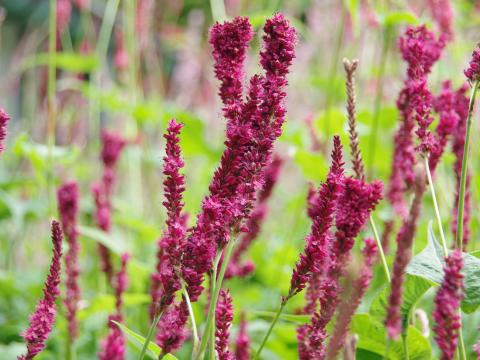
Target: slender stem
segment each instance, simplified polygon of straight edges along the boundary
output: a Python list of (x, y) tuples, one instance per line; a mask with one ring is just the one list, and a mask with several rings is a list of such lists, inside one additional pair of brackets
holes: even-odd
[[(211, 325), (210, 330), (210, 334), (209, 355), (209, 359), (211, 360), (215, 360), (215, 333), (216, 327)], [(214, 295), (214, 291), (216, 284), (216, 280), (217, 266), (214, 265), (213, 272), (212, 270), (210, 281), (212, 282), (210, 283), (211, 289), (211, 299), (212, 299)], [(215, 310), (212, 315), (212, 324), (215, 324)]]
[(226, 13), (225, 7), (224, 0), (210, 0), (211, 9), (212, 11), (212, 15), (214, 20), (219, 22), (223, 21), (227, 18)]
[(437, 222), (441, 237), (443, 252), (445, 257), (448, 256), (448, 250), (444, 233), (440, 214), (439, 210), (433, 182), (430, 170), (428, 158), (429, 157), (425, 156), (425, 167), (429, 184), (434, 205), (434, 206)]
[(404, 354), (404, 358), (405, 360), (409, 360), (409, 352), (407, 340), (407, 335), (406, 330), (403, 334), (402, 332), (402, 339)]
[(228, 264), (230, 260), (235, 243), (235, 238), (231, 238), (226, 247), (224, 253), (222, 264), (216, 280), (215, 289), (213, 296), (210, 300), (210, 304), (209, 309), (207, 316), (205, 328), (203, 337), (202, 337), (199, 349), (194, 359), (200, 359), (206, 348), (210, 335), (210, 326), (212, 326), (212, 319), (213, 319), (217, 301), (222, 286), (223, 280)]
[(198, 331), (194, 314), (189, 296), (188, 292), (182, 280), (181, 282), (182, 290), (189, 313), (192, 325), (193, 346), (193, 350), (196, 351), (199, 342)]
[(163, 311), (162, 309), (155, 317), (148, 331), (147, 336), (144, 343), (140, 354), (138, 360), (143, 360), (147, 350), (148, 346), (149, 345), (159, 321), (162, 315)]
[(254, 360), (259, 359), (260, 359), (260, 355), (271, 333), (288, 301), (291, 297), (290, 293), (288, 297), (283, 298), (281, 304), (266, 333), (258, 349), (253, 358)]
[(464, 212), (465, 196), (467, 175), (468, 157), (470, 138), (471, 127), (472, 121), (472, 117), (476, 95), (480, 80), (476, 80), (473, 86), (470, 97), (467, 119), (466, 120), (466, 130), (464, 148), (463, 156), (462, 161), (462, 165), (460, 185), (459, 194), (457, 223), (456, 240), (456, 245), (458, 249), (463, 250), (463, 228)]
[(371, 214), (369, 218), (370, 225), (374, 234), (374, 236), (377, 246), (384, 271), (384, 272), (389, 283), (391, 282), (391, 278), (388, 266), (386, 259), (378, 232), (373, 218)]
[(53, 148), (55, 144), (56, 114), (56, 103), (55, 99), (56, 89), (56, 28), (57, 18), (56, 14), (57, 0), (50, 0), (49, 23), (49, 50), (48, 73), (47, 96), (47, 109), (48, 113), (47, 126), (48, 158), (48, 164), (47, 185), (48, 189), (47, 193), (49, 213), (53, 215), (54, 208), (53, 181), (54, 168), (53, 153)]
[[(460, 323), (459, 333), (459, 337), (458, 350), (460, 360), (467, 360), (466, 352), (464, 343), (462, 326)], [(459, 311), (460, 319), (462, 318), (461, 309), (457, 310)]]

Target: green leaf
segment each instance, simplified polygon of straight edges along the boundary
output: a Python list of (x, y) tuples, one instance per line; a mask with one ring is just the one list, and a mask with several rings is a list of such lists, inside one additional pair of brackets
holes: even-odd
[[(283, 312), (280, 316), (280, 319), (287, 321), (301, 324), (305, 324), (309, 322), (310, 320), (310, 316), (308, 315), (302, 315), (284, 314)], [(251, 314), (258, 317), (267, 318), (273, 319), (276, 315), (276, 312), (262, 311), (252, 311)]]
[[(361, 313), (355, 314), (352, 320), (350, 331), (358, 336), (357, 349), (361, 349), (367, 352), (377, 354), (385, 357), (387, 349), (387, 337), (386, 330), (383, 324), (372, 317), (368, 314)], [(409, 360), (424, 360), (431, 359), (432, 351), (429, 342), (420, 332), (420, 331), (412, 326), (409, 326), (407, 336), (407, 344), (409, 352)], [(401, 360), (406, 358), (404, 353), (402, 340), (391, 341), (388, 347), (388, 354), (387, 359), (396, 360)], [(359, 358), (360, 359), (367, 359), (367, 357)]]
[[(56, 53), (56, 68), (78, 73), (85, 73), (93, 71), (99, 64), (98, 58), (94, 55), (90, 55), (62, 52)], [(23, 71), (36, 66), (49, 65), (50, 58), (48, 53), (40, 53), (26, 59), (22, 62), (21, 67)]]
[(307, 179), (315, 181), (321, 181), (325, 180), (328, 168), (324, 156), (318, 153), (314, 153), (303, 149), (298, 149), (294, 156), (295, 163), (300, 169), (303, 174)]
[(383, 22), (384, 26), (392, 26), (396, 25), (405, 24), (414, 25), (418, 23), (418, 18), (411, 12), (392, 12), (388, 14), (383, 18)]
[[(115, 309), (115, 299), (114, 295), (106, 294), (99, 294), (90, 301), (88, 303), (86, 307), (81, 309), (78, 314), (79, 319), (82, 320), (102, 312), (107, 313), (113, 312)], [(148, 294), (142, 293), (125, 293), (123, 296), (123, 302), (125, 307), (137, 307), (141, 305), (149, 304), (151, 302), (151, 298)]]
[(115, 235), (110, 234), (96, 228), (85, 226), (78, 226), (78, 230), (79, 234), (87, 238), (89, 238), (98, 242), (106, 247), (110, 250), (119, 255), (129, 250), (123, 239)]

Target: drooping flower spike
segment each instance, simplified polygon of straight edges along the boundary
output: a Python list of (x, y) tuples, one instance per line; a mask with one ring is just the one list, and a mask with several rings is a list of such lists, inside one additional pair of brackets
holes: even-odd
[(51, 233), (53, 245), (53, 253), (48, 276), (43, 289), (43, 297), (38, 303), (34, 312), (30, 318), (30, 327), (22, 334), (27, 346), (27, 353), (18, 357), (18, 360), (28, 360), (32, 359), (44, 349), (48, 338), (52, 330), (56, 315), (56, 299), (59, 294), (59, 290), (61, 263), (63, 235), (60, 225), (55, 219), (51, 224)]
[(465, 75), (470, 82), (473, 83), (479, 80), (480, 78), (480, 46), (477, 45), (477, 47), (472, 53), (472, 57), (468, 67), (464, 72)]
[(189, 316), (187, 304), (184, 299), (179, 303), (174, 303), (169, 306), (164, 313), (159, 321), (157, 329), (156, 342), (160, 347), (164, 354), (171, 353), (179, 349), (183, 344), (189, 333), (185, 327)]
[(65, 256), (66, 288), (66, 293), (64, 301), (66, 310), (66, 316), (68, 324), (68, 329), (70, 341), (72, 341), (78, 336), (78, 323), (76, 315), (81, 294), (78, 282), (79, 270), (78, 258), (80, 247), (78, 240), (77, 220), (78, 212), (78, 204), (79, 194), (77, 182), (71, 181), (63, 184), (57, 191), (57, 198), (60, 217), (63, 230), (68, 246), (68, 250)]
[(215, 347), (217, 354), (219, 360), (233, 360), (234, 358), (229, 349), (229, 343), (230, 329), (233, 319), (233, 311), (232, 298), (228, 290), (224, 290), (222, 289), (220, 293), (219, 298), (215, 312), (216, 329), (215, 334)]

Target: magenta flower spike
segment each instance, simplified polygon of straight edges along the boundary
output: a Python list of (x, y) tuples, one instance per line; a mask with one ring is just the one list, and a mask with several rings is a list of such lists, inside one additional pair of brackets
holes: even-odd
[(43, 291), (43, 299), (39, 301), (34, 312), (30, 318), (30, 326), (25, 332), (21, 334), (25, 341), (27, 346), (27, 353), (18, 357), (18, 360), (31, 360), (45, 348), (45, 343), (49, 336), (52, 330), (56, 315), (56, 306), (55, 302), (59, 292), (62, 248), (63, 234), (59, 223), (54, 219), (51, 224), (51, 233), (53, 245), (53, 254), (49, 272)]
[(459, 309), (460, 303), (463, 298), (463, 276), (461, 272), (463, 267), (462, 254), (460, 250), (456, 249), (445, 258), (444, 275), (443, 281), (437, 292), (435, 299), (435, 307), (433, 313), (433, 317), (435, 321), (435, 325), (433, 329), (435, 333), (435, 339), (442, 352), (441, 360), (450, 360), (454, 359), (458, 341), (459, 331), (461, 324)]
[(215, 312), (216, 329), (215, 334), (215, 347), (217, 354), (219, 360), (233, 360), (234, 358), (229, 349), (229, 343), (230, 329), (233, 319), (233, 308), (231, 295), (228, 290), (224, 290), (222, 289), (220, 293)]
[(115, 291), (115, 313), (110, 315), (108, 319), (108, 324), (109, 332), (107, 337), (101, 344), (101, 350), (98, 355), (100, 360), (124, 360), (126, 349), (126, 343), (124, 335), (122, 331), (113, 321), (119, 322), (119, 323), (123, 322), (123, 312), (122, 308), (123, 304), (123, 295), (128, 285), (127, 266), (129, 258), (129, 254), (123, 254), (121, 258), (121, 267), (116, 276)]
[(163, 354), (171, 353), (179, 349), (187, 338), (188, 332), (185, 328), (188, 318), (188, 308), (184, 299), (183, 301), (177, 304), (171, 304), (162, 316), (158, 324), (156, 339), (156, 343), (162, 348)]
[(78, 334), (78, 324), (76, 315), (81, 294), (78, 282), (79, 271), (78, 258), (80, 247), (78, 240), (77, 224), (79, 192), (77, 183), (73, 181), (64, 183), (57, 191), (57, 198), (60, 217), (63, 230), (68, 246), (68, 250), (65, 256), (66, 288), (66, 292), (64, 301), (66, 310), (66, 316), (68, 324), (68, 329), (70, 340), (74, 340)]
[(181, 288), (180, 280), (178, 276), (180, 264), (181, 251), (186, 235), (186, 230), (185, 217), (181, 214), (183, 206), (182, 195), (185, 189), (185, 181), (184, 176), (180, 172), (184, 165), (179, 144), (180, 140), (179, 135), (183, 125), (174, 120), (170, 120), (165, 136), (166, 142), (166, 153), (164, 160), (163, 172), (166, 178), (163, 183), (164, 187), (165, 200), (163, 204), (167, 212), (166, 228), (158, 244), (157, 261), (156, 271), (151, 276), (151, 287), (150, 291), (152, 296), (151, 318), (156, 314), (161, 312), (173, 302), (175, 293)]
[(235, 360), (250, 360), (250, 340), (249, 336), (247, 332), (247, 321), (244, 313), (241, 314), (239, 329), (236, 341), (235, 356)]
[(445, 43), (453, 40), (453, 23), (454, 15), (452, 6), (450, 0), (428, 0), (427, 4), (440, 32), (440, 36), (439, 41)]
[(478, 47), (472, 52), (472, 57), (468, 67), (464, 72), (464, 73), (468, 80), (472, 83), (480, 79), (480, 47), (476, 46)]
[(5, 139), (7, 135), (7, 126), (10, 119), (9, 115), (1, 108), (0, 109), (0, 153), (3, 152)]

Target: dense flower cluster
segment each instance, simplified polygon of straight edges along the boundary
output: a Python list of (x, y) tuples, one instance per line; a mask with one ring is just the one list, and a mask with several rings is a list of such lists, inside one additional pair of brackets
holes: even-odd
[(177, 304), (173, 304), (169, 306), (160, 319), (157, 329), (156, 343), (161, 347), (164, 353), (170, 353), (180, 348), (188, 335), (188, 331), (185, 329), (185, 325), (188, 319), (188, 308), (184, 299), (183, 301)]
[(473, 51), (471, 60), (469, 64), (469, 66), (464, 72), (465, 75), (469, 81), (473, 83), (474, 82), (479, 80), (480, 78), (480, 49), (477, 45), (477, 48)]
[(51, 225), (51, 229), (53, 246), (53, 254), (48, 276), (43, 289), (43, 299), (39, 301), (34, 312), (30, 318), (30, 326), (22, 335), (27, 345), (27, 354), (18, 357), (18, 360), (28, 360), (32, 359), (45, 348), (45, 343), (51, 331), (55, 321), (56, 311), (56, 306), (55, 302), (59, 292), (60, 275), (63, 237), (60, 225), (57, 221), (53, 220)]
[(453, 23), (454, 15), (452, 6), (449, 0), (428, 0), (427, 4), (432, 14), (432, 16), (438, 27), (440, 31), (440, 36), (439, 41), (445, 43), (453, 39)]
[(121, 267), (116, 277), (115, 290), (115, 313), (109, 316), (108, 323), (109, 332), (107, 337), (101, 344), (102, 349), (98, 356), (100, 360), (123, 360), (125, 357), (126, 348), (125, 347), (125, 338), (122, 331), (113, 321), (119, 322), (119, 323), (123, 322), (123, 314), (122, 309), (123, 301), (122, 296), (128, 285), (127, 266), (129, 255), (124, 253), (121, 258)]
[(76, 182), (71, 181), (64, 184), (57, 190), (57, 198), (60, 217), (63, 230), (68, 246), (68, 250), (65, 256), (66, 288), (66, 292), (64, 301), (66, 310), (66, 316), (68, 323), (68, 328), (70, 340), (75, 339), (78, 333), (78, 326), (76, 316), (79, 301), (81, 296), (78, 281), (79, 271), (78, 258), (80, 247), (78, 240), (77, 226), (78, 204), (79, 195), (78, 186)]
[(216, 329), (215, 334), (215, 347), (219, 360), (233, 360), (234, 358), (229, 349), (229, 343), (230, 329), (233, 319), (233, 308), (231, 295), (228, 290), (224, 290), (222, 289), (220, 293), (215, 312)]
[(412, 186), (415, 177), (414, 172), (414, 165), (416, 161), (416, 155), (413, 135), (417, 124), (416, 133), (420, 141), (418, 150), (423, 153), (429, 153), (437, 146), (436, 141), (428, 128), (432, 121), (431, 110), (433, 103), (433, 97), (427, 86), (427, 77), (433, 65), (439, 58), (444, 45), (441, 41), (437, 41), (434, 35), (423, 26), (408, 28), (404, 36), (400, 38), (399, 45), (403, 58), (408, 64), (406, 80), (397, 100), (397, 104), (402, 120), (401, 124), (395, 136), (394, 143), (394, 156), (390, 181), (387, 197), (392, 204), (396, 212), (404, 218), (407, 216), (407, 207), (404, 194), (407, 189)]
[[(93, 184), (91, 188), (95, 203), (95, 219), (99, 228), (106, 232), (110, 232), (111, 220), (111, 196), (113, 191), (113, 187), (116, 179), (115, 168), (122, 150), (127, 142), (119, 135), (102, 130), (101, 139), (102, 143), (101, 158), (104, 167), (101, 182)], [(110, 252), (104, 245), (99, 244), (99, 252), (101, 260), (101, 269), (106, 274), (109, 281), (112, 282), (113, 272), (113, 268), (111, 263)]]
[(0, 109), (0, 154), (4, 149), (4, 143), (7, 133), (7, 126), (10, 119), (9, 115), (1, 108)]
[[(281, 133), (281, 127), (285, 118), (285, 110), (283, 106), (283, 100), (285, 96), (284, 88), (287, 83), (286, 76), (294, 56), (295, 32), (283, 15), (277, 14), (266, 22), (264, 29), (265, 34), (263, 38), (264, 43), (260, 61), (265, 71), (265, 75), (258, 75), (251, 78), (246, 101), (232, 101), (238, 94), (237, 84), (241, 83), (241, 78), (233, 81), (225, 74), (218, 70), (224, 102), (224, 112), (228, 120), (227, 124), (225, 148), (219, 168), (215, 172), (213, 179), (209, 188), (210, 193), (203, 201), (201, 211), (197, 218), (197, 222), (187, 240), (184, 252), (182, 274), (188, 286), (188, 290), (192, 301), (196, 301), (203, 289), (202, 284), (204, 274), (210, 270), (217, 248), (222, 248), (229, 240), (231, 231), (235, 234), (242, 230), (242, 222), (249, 214), (254, 203), (257, 191), (263, 183), (265, 167), (270, 163), (274, 142)], [(222, 47), (227, 39), (243, 41), (241, 48), (247, 47), (250, 36), (245, 21), (240, 19), (235, 19), (226, 26), (217, 26), (213, 32), (212, 42), (214, 49), (216, 69), (223, 63), (232, 63), (232, 46)], [(234, 63), (238, 70), (243, 67), (243, 61)], [(232, 74), (240, 75), (242, 71), (229, 69)]]
[(243, 312), (241, 316), (239, 328), (236, 341), (235, 360), (250, 360), (250, 339), (247, 332), (247, 321)]
[(327, 359), (335, 359), (338, 353), (343, 346), (345, 342), (350, 322), (369, 286), (372, 276), (372, 268), (378, 254), (378, 250), (374, 239), (368, 237), (365, 241), (365, 246), (363, 250), (364, 263), (359, 275), (352, 285), (351, 291), (348, 298), (342, 302), (337, 311), (338, 315), (333, 333), (327, 349)]
[(186, 218), (181, 214), (183, 206), (182, 197), (184, 189), (185, 180), (183, 175), (179, 171), (184, 165), (179, 144), (180, 139), (179, 135), (183, 125), (174, 120), (170, 120), (165, 136), (166, 142), (166, 154), (164, 158), (163, 172), (166, 177), (163, 183), (164, 187), (165, 200), (163, 204), (167, 212), (166, 228), (158, 244), (157, 261), (156, 272), (152, 274), (151, 278), (152, 282), (150, 291), (152, 296), (152, 302), (151, 317), (156, 312), (162, 312), (166, 306), (170, 305), (173, 301), (175, 293), (181, 288), (180, 280), (178, 276), (181, 256), (181, 251), (186, 233)]
[(248, 249), (253, 241), (256, 239), (260, 232), (262, 223), (266, 216), (268, 211), (267, 202), (277, 181), (278, 177), (283, 161), (280, 156), (274, 156), (272, 162), (265, 171), (265, 177), (263, 187), (259, 192), (257, 198), (257, 202), (247, 221), (245, 226), (246, 232), (241, 236), (232, 256), (228, 266), (225, 278), (229, 278), (233, 276), (243, 277), (254, 271), (255, 266), (251, 261), (241, 262), (241, 257)]
[(436, 323), (434, 329), (436, 335), (435, 338), (442, 352), (441, 360), (450, 360), (454, 358), (458, 340), (458, 335), (461, 324), (459, 310), (460, 303), (463, 298), (463, 276), (461, 272), (463, 265), (462, 255), (461, 251), (457, 249), (445, 258), (444, 275), (443, 281), (437, 292), (435, 299), (435, 308), (433, 313), (433, 317)]

